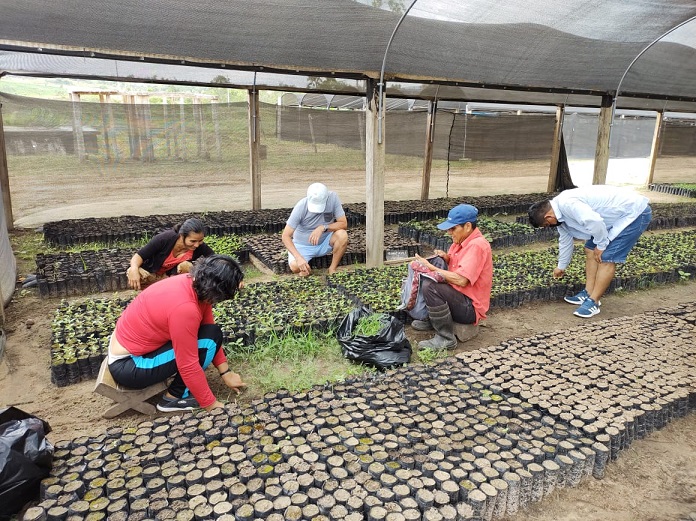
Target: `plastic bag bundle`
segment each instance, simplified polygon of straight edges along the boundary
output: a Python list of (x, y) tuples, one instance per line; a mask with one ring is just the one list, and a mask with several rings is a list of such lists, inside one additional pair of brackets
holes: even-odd
[(344, 318), (337, 332), (337, 339), (342, 348), (343, 356), (352, 361), (361, 363), (375, 367), (381, 370), (405, 364), (409, 361), (412, 351), (411, 345), (405, 334), (403, 322), (392, 316), (388, 316), (383, 327), (375, 335), (361, 336), (354, 333), (359, 320), (373, 313), (367, 307), (363, 306), (355, 309)]

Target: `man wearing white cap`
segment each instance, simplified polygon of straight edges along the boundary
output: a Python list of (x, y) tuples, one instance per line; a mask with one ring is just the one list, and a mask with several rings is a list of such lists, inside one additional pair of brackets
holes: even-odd
[(289, 266), (293, 273), (305, 276), (309, 275), (311, 271), (309, 264), (311, 259), (332, 253), (332, 261), (328, 270), (329, 274), (335, 273), (346, 250), (348, 242), (347, 225), (347, 219), (337, 194), (330, 190), (322, 183), (314, 183), (307, 189), (307, 196), (299, 201), (293, 209), (282, 234), (282, 240), (289, 253), (288, 258)]

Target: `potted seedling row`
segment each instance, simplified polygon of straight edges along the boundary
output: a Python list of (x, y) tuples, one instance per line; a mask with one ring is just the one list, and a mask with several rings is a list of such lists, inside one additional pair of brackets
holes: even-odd
[[(46, 254), (37, 254), (36, 259), (39, 295), (44, 298), (53, 297), (62, 298), (100, 292), (125, 290), (129, 289), (126, 271), (130, 264), (130, 260), (137, 248), (105, 248), (72, 252), (58, 252)], [(236, 235), (220, 236), (206, 236), (206, 241), (215, 252), (234, 256), (241, 262), (248, 262), (248, 251), (241, 237)]]
[(109, 244), (120, 241), (141, 240), (181, 223), (191, 217), (199, 218), (205, 223), (208, 234), (215, 235), (245, 234), (267, 232), (276, 232), (282, 230), (292, 209), (272, 209), (173, 214), (145, 216), (126, 216), (103, 218), (70, 219), (45, 223), (44, 228), (44, 238), (47, 243), (56, 246), (70, 246), (87, 243), (98, 242)]
[[(129, 428), (111, 427), (104, 435), (57, 443), (51, 476), (42, 482), (41, 501), (30, 514), (34, 516), (58, 517), (89, 512), (118, 519), (124, 516), (171, 516), (170, 509), (185, 518), (284, 519), (291, 518), (386, 519), (388, 512), (410, 519), (454, 519), (485, 511), (498, 518), (513, 513), (558, 487), (571, 486), (590, 475), (596, 464), (595, 451), (573, 428), (560, 421), (550, 425), (539, 410), (518, 400), (510, 402), (502, 391), (469, 372), (461, 362), (452, 360), (428, 367), (406, 367), (366, 379), (354, 378), (330, 387), (320, 386), (295, 394), (279, 389), (242, 408), (232, 404), (211, 414), (203, 411), (159, 418)], [(567, 440), (577, 457), (566, 461), (558, 455), (525, 460), (535, 439), (555, 446)], [(566, 465), (548, 465), (557, 459)]]
[[(517, 214), (526, 212), (529, 206), (535, 202), (549, 197), (549, 193), (538, 193), (534, 194), (519, 194), (486, 196), (459, 198), (439, 198), (423, 200), (384, 201), (384, 221), (388, 224), (395, 224), (415, 220), (425, 220), (446, 217), (449, 210), (458, 204), (464, 203), (476, 206), (482, 215), (511, 214)], [(352, 203), (345, 206), (346, 215), (365, 224), (366, 203)]]
[[(558, 236), (552, 229), (544, 228), (536, 230), (528, 224), (516, 222), (506, 222), (484, 216), (480, 216), (477, 221), (477, 226), (493, 248), (518, 246), (540, 241), (548, 241)], [(399, 225), (399, 234), (413, 239), (441, 250), (447, 251), (451, 244), (451, 238), (444, 232), (436, 227), (442, 219), (433, 219), (424, 221), (413, 220)]]
[(667, 183), (653, 183), (648, 186), (650, 190), (658, 192), (687, 197), (696, 197), (696, 184), (690, 183), (675, 183), (671, 184)]
[[(247, 237), (246, 243), (251, 253), (264, 264), (275, 273), (290, 273), (288, 262), (288, 252), (282, 242), (281, 234), (258, 234)], [(347, 265), (365, 262), (366, 257), (365, 248), (366, 240), (364, 227), (349, 228), (349, 241), (347, 249), (341, 261), (341, 265)], [(410, 256), (420, 253), (420, 244), (412, 239), (400, 237), (395, 230), (385, 230), (384, 239), (384, 257), (386, 258), (387, 252), (396, 250), (405, 252), (406, 256)], [(311, 267), (320, 269), (329, 267), (332, 259), (331, 254), (323, 257), (313, 259), (309, 262)]]
[(242, 339), (245, 345), (251, 345), (256, 341), (273, 334), (279, 334), (289, 331), (327, 330), (337, 324), (354, 306), (353, 302), (341, 295), (338, 291), (323, 284), (321, 280), (315, 277), (293, 278), (274, 282), (250, 284), (232, 300), (217, 305), (214, 310), (217, 323), (221, 325), (227, 341)]

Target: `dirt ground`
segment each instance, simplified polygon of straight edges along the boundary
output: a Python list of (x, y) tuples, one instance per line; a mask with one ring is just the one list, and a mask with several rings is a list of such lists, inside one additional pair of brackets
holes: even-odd
[[(636, 442), (609, 467), (605, 478), (600, 481), (592, 479), (575, 488), (556, 491), (550, 498), (513, 517), (520, 521), (653, 521), (666, 521), (696, 518), (696, 415), (691, 414), (644, 439)], [(94, 382), (90, 381), (62, 388), (55, 387), (49, 380), (50, 322), (57, 302), (38, 299), (34, 291), (17, 292), (6, 312), (8, 337), (5, 355), (0, 364), (0, 407), (12, 405), (48, 421), (53, 430), (48, 437), (52, 441), (73, 439), (79, 436), (100, 434), (111, 425), (135, 425), (147, 418), (135, 413), (127, 413), (114, 420), (105, 420), (100, 415), (110, 404), (106, 398), (92, 393)], [(498, 343), (509, 338), (531, 336), (540, 332), (574, 327), (581, 320), (571, 314), (572, 307), (561, 302), (537, 304), (492, 312), (477, 337), (458, 347), (468, 350)], [(621, 295), (609, 295), (603, 298), (602, 314), (593, 320), (614, 318), (692, 301), (696, 292), (696, 281)], [(407, 333), (414, 344), (427, 335), (413, 331), (409, 326)], [(239, 400), (249, 400), (252, 396), (244, 395)]]
[[(513, 517), (520, 521), (678, 521), (686, 519), (696, 520), (696, 415), (692, 414), (641, 440), (636, 442), (609, 466), (604, 480), (588, 480), (576, 488), (557, 491), (548, 498)], [(127, 413), (114, 420), (105, 420), (100, 415), (110, 404), (106, 398), (92, 393), (94, 382), (90, 381), (62, 388), (55, 387), (49, 380), (50, 322), (58, 302), (39, 299), (34, 290), (18, 290), (5, 310), (7, 341), (4, 357), (0, 360), (0, 407), (13, 405), (48, 422), (53, 429), (49, 436), (50, 441), (68, 440), (84, 435), (98, 435), (111, 425), (135, 425), (147, 418), (134, 413)], [(469, 350), (495, 344), (513, 337), (531, 336), (541, 332), (573, 327), (582, 319), (572, 316), (572, 306), (557, 302), (526, 305), (516, 309), (494, 310), (477, 337), (458, 348)], [(591, 320), (609, 319), (693, 301), (696, 294), (696, 281), (624, 294), (604, 296), (601, 315)], [(407, 333), (414, 344), (426, 336), (422, 333), (417, 333), (409, 327)], [(647, 193), (654, 202), (671, 200), (663, 194)], [(32, 268), (26, 264), (18, 267), (20, 276), (28, 274)], [(241, 397), (241, 402), (252, 397), (248, 394)]]

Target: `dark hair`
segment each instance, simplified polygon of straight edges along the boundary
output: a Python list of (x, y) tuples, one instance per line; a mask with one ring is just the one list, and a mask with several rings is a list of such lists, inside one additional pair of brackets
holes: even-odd
[(471, 224), (472, 228), (473, 229), (471, 230), (476, 229), (477, 225), (477, 220), (473, 220), (475, 221), (469, 221)]
[(205, 226), (202, 220), (195, 218), (189, 218), (181, 224), (174, 227), (175, 231), (184, 238), (188, 237), (189, 233), (201, 233), (205, 234)]
[(228, 255), (214, 254), (205, 258), (201, 258), (195, 263), (190, 275), (193, 279), (193, 287), (200, 301), (204, 301), (214, 304), (233, 298), (237, 292), (244, 276), (240, 265), (235, 259)]
[(552, 208), (550, 200), (546, 200), (540, 201), (533, 204), (529, 207), (528, 214), (531, 225), (536, 228), (543, 226), (544, 222), (544, 217), (547, 212)]

